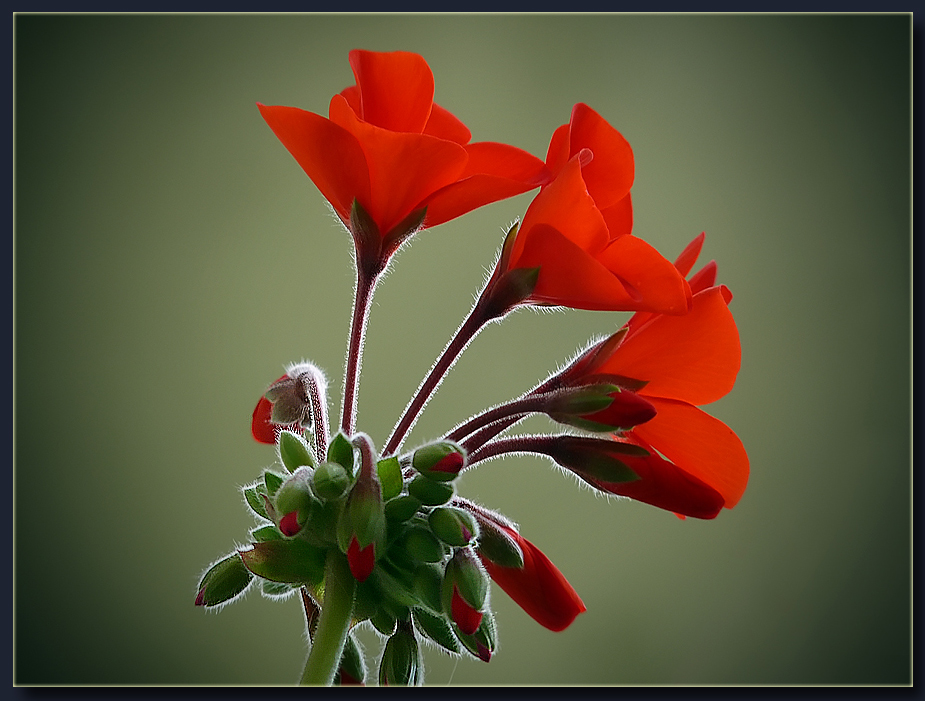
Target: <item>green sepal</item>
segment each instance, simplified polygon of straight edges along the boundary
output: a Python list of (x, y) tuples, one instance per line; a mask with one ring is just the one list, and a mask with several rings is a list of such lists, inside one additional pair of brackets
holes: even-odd
[(442, 568), (432, 565), (423, 565), (416, 569), (414, 575), (414, 591), (419, 601), (426, 607), (432, 611), (440, 614), (444, 613), (442, 598), (442, 589), (443, 573)]
[(281, 517), (293, 511), (297, 511), (299, 525), (304, 524), (310, 519), (313, 512), (320, 508), (320, 503), (315, 497), (310, 484), (313, 474), (312, 468), (307, 466), (299, 466), (276, 492), (274, 500), (275, 512)]
[[(491, 654), (496, 650), (496, 626), (493, 613), (487, 608), (483, 613), (479, 627), (474, 634), (468, 635), (460, 630), (456, 624), (452, 623), (452, 630), (470, 653), (474, 656), (486, 662), (490, 660)], [(480, 644), (485, 650), (479, 649)]]
[(423, 527), (412, 526), (401, 535), (401, 548), (416, 561), (432, 563), (440, 562), (444, 556), (443, 545), (431, 531)]
[(437, 506), (447, 503), (453, 496), (456, 490), (452, 482), (437, 482), (429, 479), (422, 475), (417, 475), (409, 484), (408, 488), (409, 494), (417, 498), (422, 504), (430, 506)]
[(266, 597), (272, 599), (279, 599), (292, 594), (294, 590), (298, 589), (299, 585), (287, 583), (270, 581), (271, 580), (261, 580), (261, 593)]
[[(391, 601), (407, 608), (419, 604), (414, 591), (413, 573), (401, 570), (386, 560), (380, 560), (373, 572), (372, 577), (376, 577), (376, 584), (383, 595), (382, 605), (386, 605)], [(400, 609), (389, 608), (396, 618), (403, 618), (399, 615)]]
[(285, 480), (285, 477), (275, 472), (266, 469), (263, 474), (263, 478), (266, 488), (266, 492), (269, 497), (273, 497)]
[(379, 608), (369, 619), (372, 625), (384, 636), (390, 636), (395, 632), (396, 626), (396, 619), (386, 610)]
[(247, 569), (238, 553), (233, 553), (214, 564), (202, 577), (195, 602), (197, 606), (211, 607), (230, 601), (245, 591), (253, 579), (252, 573)]
[(327, 459), (342, 466), (346, 471), (351, 478), (355, 475), (354, 462), (354, 448), (351, 442), (342, 432), (338, 432), (338, 434), (329, 442)]
[(403, 481), (401, 469), (398, 458), (393, 457), (380, 460), (377, 462), (377, 471), (379, 478), (382, 491), (382, 500), (387, 501), (397, 496), (401, 493), (403, 485)]
[(570, 414), (549, 413), (548, 416), (556, 422), (591, 432), (598, 433), (612, 433), (624, 428), (592, 421), (583, 418), (583, 417)]
[(622, 461), (612, 457), (587, 460), (578, 469), (573, 468), (575, 472), (581, 476), (607, 483), (622, 483), (635, 481), (639, 479), (638, 474)]
[(253, 512), (264, 519), (271, 520), (265, 508), (263, 497), (261, 491), (265, 496), (265, 486), (261, 483), (259, 488), (255, 485), (244, 487), (242, 491), (246, 502)]
[(441, 647), (454, 654), (459, 654), (461, 649), (458, 639), (446, 618), (435, 614), (425, 609), (415, 607), (412, 612), (417, 629), (425, 636)]
[(256, 542), (266, 542), (272, 540), (282, 540), (283, 536), (274, 525), (265, 525), (254, 529), (250, 533), (251, 539)]
[(249, 571), (270, 581), (305, 584), (316, 586), (324, 579), (325, 549), (316, 547), (300, 539), (288, 539), (254, 543), (249, 550), (239, 551), (240, 557)]
[(316, 462), (310, 449), (306, 441), (300, 436), (288, 430), (283, 430), (279, 432), (278, 446), (281, 462), (290, 472), (295, 472), (299, 467), (303, 466), (316, 467)]
[(597, 413), (610, 407), (614, 400), (611, 394), (619, 392), (620, 388), (615, 385), (605, 384), (595, 384), (561, 391), (560, 395), (550, 401), (550, 416), (554, 413), (581, 415)]
[(394, 498), (385, 503), (384, 509), (385, 515), (388, 520), (396, 523), (400, 523), (408, 520), (414, 516), (422, 505), (420, 500), (411, 495), (402, 495)]
[(384, 253), (388, 255), (400, 246), (403, 241), (418, 231), (423, 224), (426, 215), (427, 207), (413, 211), (391, 229), (383, 238), (383, 243)]
[(480, 527), (480, 532), (477, 546), (479, 553), (494, 563), (503, 567), (521, 569), (524, 565), (524, 556), (519, 544), (504, 531), (498, 527), (489, 520), (485, 519), (479, 523)]

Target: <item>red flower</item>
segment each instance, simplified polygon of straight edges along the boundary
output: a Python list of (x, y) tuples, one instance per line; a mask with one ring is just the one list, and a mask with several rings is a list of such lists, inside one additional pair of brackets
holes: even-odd
[[(625, 462), (640, 476), (638, 481), (595, 485), (600, 488), (685, 515), (713, 519), (723, 507), (732, 509), (742, 496), (748, 480), (749, 464), (745, 449), (735, 433), (723, 423), (697, 407), (723, 398), (733, 387), (740, 365), (741, 352), (738, 332), (728, 304), (732, 296), (725, 286), (714, 286), (716, 267), (712, 262), (691, 279), (692, 307), (687, 315), (636, 314), (619, 333), (589, 351), (564, 373), (564, 377), (610, 375), (646, 383), (637, 393), (655, 407), (657, 416), (614, 439), (639, 445), (651, 452), (648, 458), (625, 457)], [(690, 271), (703, 243), (703, 233), (682, 254), (676, 264), (683, 275)]]
[(503, 567), (480, 555), (483, 565), (491, 578), (529, 615), (546, 628), (555, 631), (561, 631), (568, 627), (580, 613), (587, 609), (578, 595), (555, 565), (533, 544), (509, 527), (496, 523), (497, 527), (506, 532), (522, 549), (524, 564), (523, 568)]
[(549, 178), (544, 162), (517, 148), (495, 142), (469, 143), (471, 136), (464, 124), (448, 111), (434, 103), (434, 78), (423, 57), (407, 52), (383, 53), (355, 50), (348, 55), (357, 82), (332, 98), (328, 118), (293, 107), (257, 105), (265, 120), (349, 228), (355, 199), (378, 228), (378, 258), (382, 265), (407, 236), (417, 230), (421, 210), (427, 208), (423, 226), (430, 227), (447, 221), (478, 207), (538, 187)]
[(647, 243), (632, 235), (632, 208), (629, 192), (634, 176), (633, 154), (627, 141), (598, 114), (585, 105), (576, 104), (570, 123), (556, 130), (549, 146), (547, 165), (557, 177), (535, 197), (520, 226), (506, 245), (489, 286), (503, 287), (507, 272), (539, 269), (535, 284), (517, 304), (559, 305), (582, 309), (624, 311), (646, 310), (672, 314), (683, 314), (689, 310), (690, 294), (687, 282), (672, 264)]
[(355, 535), (350, 542), (346, 555), (351, 573), (358, 582), (363, 582), (369, 577), (373, 570), (375, 565), (375, 544), (371, 543), (365, 547), (361, 547)]

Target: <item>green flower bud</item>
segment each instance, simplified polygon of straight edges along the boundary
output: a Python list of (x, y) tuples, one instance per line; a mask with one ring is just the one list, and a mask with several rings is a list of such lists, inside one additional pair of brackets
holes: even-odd
[(423, 667), (420, 650), (417, 641), (413, 632), (402, 628), (390, 637), (385, 646), (380, 664), (379, 675), (379, 684), (385, 686), (419, 686), (423, 680)]
[(459, 639), (471, 654), (485, 662), (489, 662), (496, 648), (496, 626), (494, 617), (491, 611), (486, 609), (483, 613), (482, 619), (474, 634), (467, 634), (460, 630), (458, 626), (454, 626), (454, 631)]
[(312, 485), (316, 494), (324, 500), (335, 500), (343, 496), (350, 483), (350, 477), (344, 467), (334, 462), (324, 462), (315, 469), (312, 480)]
[[(298, 468), (279, 488), (275, 496), (275, 511), (280, 517), (280, 528), (284, 535), (295, 535), (308, 520), (316, 505), (320, 506), (311, 489), (312, 469), (304, 466)], [(284, 518), (287, 522), (286, 527), (282, 526)], [(294, 523), (289, 522), (294, 519)], [(291, 514), (295, 514), (294, 518)]]
[(388, 520), (396, 523), (400, 523), (408, 520), (413, 517), (421, 506), (421, 501), (415, 497), (410, 495), (404, 495), (393, 498), (387, 502), (384, 507), (385, 515)]
[(524, 556), (519, 544), (502, 529), (489, 519), (476, 516), (476, 520), (479, 525), (480, 530), (477, 547), (480, 554), (502, 567), (519, 569), (524, 567)]
[(455, 492), (455, 489), (452, 483), (444, 482), (436, 482), (422, 475), (418, 475), (410, 483), (408, 487), (409, 494), (417, 498), (422, 504), (430, 506), (438, 506), (444, 504), (451, 499)]
[(340, 685), (364, 685), (366, 676), (366, 666), (362, 654), (352, 632), (347, 636), (338, 671), (335, 676), (335, 684)]
[(458, 445), (450, 441), (442, 441), (423, 446), (415, 451), (412, 458), (412, 466), (421, 474), (436, 482), (446, 482), (454, 480), (465, 466), (466, 460), (465, 451)]
[(399, 459), (393, 457), (378, 461), (377, 471), (382, 490), (382, 495), (383, 501), (387, 501), (397, 496), (401, 493), (403, 485), (403, 479)]
[(486, 603), (488, 591), (488, 576), (478, 558), (470, 548), (459, 548), (447, 564), (442, 587), (442, 596), (445, 612), (453, 612), (453, 602), (454, 590), (465, 603), (476, 611), (482, 611)]
[(278, 448), (282, 464), (291, 472), (295, 472), (295, 470), (302, 466), (316, 467), (316, 462), (312, 452), (304, 438), (288, 430), (283, 430), (279, 432), (278, 443)]
[(354, 448), (350, 441), (344, 434), (340, 432), (329, 442), (327, 460), (339, 464), (347, 471), (351, 478), (354, 474), (354, 464), (355, 459)]
[(194, 605), (210, 607), (229, 602), (243, 593), (250, 584), (253, 578), (252, 573), (247, 569), (238, 553), (234, 553), (217, 562), (202, 576)]
[(379, 608), (369, 619), (373, 626), (384, 636), (390, 636), (396, 631), (396, 620), (389, 612)]
[(428, 518), (428, 522), (434, 534), (442, 541), (452, 546), (461, 547), (468, 545), (476, 540), (479, 536), (479, 530), (472, 515), (467, 512), (455, 507), (438, 507), (433, 510)]
[(425, 565), (415, 568), (413, 585), (415, 594), (419, 602), (432, 611), (439, 614), (443, 614), (442, 593), (443, 569), (433, 565)]

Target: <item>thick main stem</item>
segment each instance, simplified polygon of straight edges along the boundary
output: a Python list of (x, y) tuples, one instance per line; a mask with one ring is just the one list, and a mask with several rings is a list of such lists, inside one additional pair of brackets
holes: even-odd
[(493, 317), (485, 314), (483, 304), (477, 304), (472, 310), (449, 342), (429, 373), (423, 381), (395, 427), (383, 451), (383, 455), (391, 455), (396, 452), (416, 421), (420, 413), (455, 361), (485, 324)]
[(300, 681), (300, 685), (331, 685), (337, 672), (347, 636), (349, 632), (356, 588), (356, 581), (351, 574), (346, 558), (335, 550), (328, 552), (325, 571), (323, 604), (309, 655)]
[(363, 266), (357, 265), (357, 281), (355, 302), (348, 346), (346, 366), (344, 380), (342, 413), (341, 428), (348, 436), (353, 434), (355, 427), (356, 395), (370, 302), (379, 275), (366, 273)]

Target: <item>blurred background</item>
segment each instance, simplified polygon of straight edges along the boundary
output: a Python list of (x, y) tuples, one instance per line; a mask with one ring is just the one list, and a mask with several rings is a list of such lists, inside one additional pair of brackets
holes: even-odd
[[(494, 587), (500, 647), (490, 664), (426, 652), (428, 684), (905, 684), (911, 682), (910, 198), (911, 16), (388, 15), (94, 16), (17, 15), (15, 21), (14, 455), (15, 459), (15, 684), (293, 684), (306, 655), (300, 603), (265, 600), (255, 591), (215, 614), (193, 606), (198, 578), (209, 564), (245, 541), (253, 521), (238, 492), (275, 459), (249, 436), (250, 415), (259, 396), (291, 360), (310, 359), (329, 373), (331, 415), (339, 416), (342, 369), (353, 293), (352, 245), (315, 187), (261, 119), (255, 103), (294, 105), (326, 116), (330, 96), (353, 83), (347, 51), (403, 49), (423, 54), (436, 76), (436, 101), (467, 123), (475, 141), (509, 142), (544, 158), (549, 138), (579, 101), (588, 103), (626, 136), (636, 153), (635, 231), (671, 260), (701, 231), (708, 233), (701, 261), (718, 260), (720, 280), (732, 289), (744, 360), (735, 390), (706, 409), (736, 430), (751, 458), (751, 479), (741, 503), (712, 521), (683, 520), (644, 504), (600, 498), (538, 459), (495, 461), (464, 476), (459, 492), (509, 516), (562, 570), (589, 608), (564, 633), (547, 632)], [(398, 256), (375, 296), (359, 393), (358, 426), (381, 446), (418, 383), (469, 308), (508, 226), (530, 204), (529, 194), (490, 206), (422, 234)], [(574, 311), (541, 314), (522, 311), (483, 332), (464, 355), (418, 422), (408, 445), (434, 438), (477, 410), (525, 392), (594, 336), (614, 331), (628, 315)], [(369, 632), (361, 640), (374, 653), (379, 640)]]

